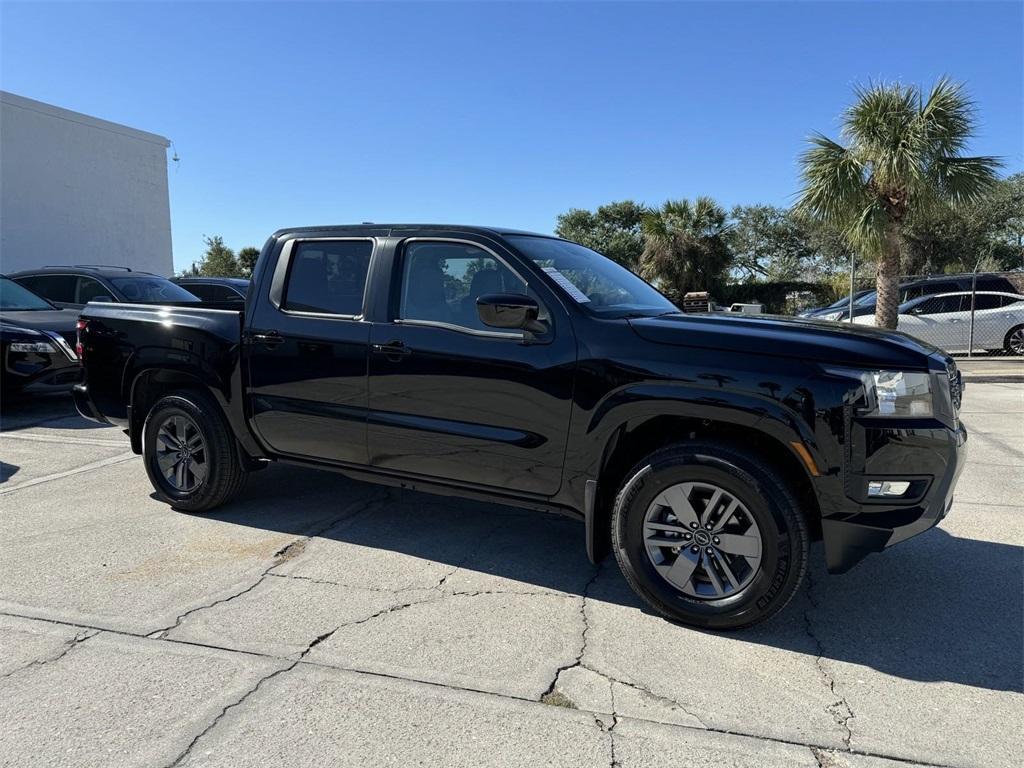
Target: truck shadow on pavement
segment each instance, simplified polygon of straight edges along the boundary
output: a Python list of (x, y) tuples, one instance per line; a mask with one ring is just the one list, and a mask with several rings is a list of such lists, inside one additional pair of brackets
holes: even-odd
[[(871, 556), (846, 575), (826, 575), (820, 544), (812, 547), (809, 583), (784, 611), (764, 625), (728, 635), (738, 642), (755, 643), (871, 668), (906, 680), (953, 683), (1000, 691), (1020, 691), (1024, 677), (1020, 650), (1024, 642), (1024, 547), (957, 537), (938, 527), (887, 552)], [(342, 545), (337, 553), (357, 558), (373, 551), (373, 563), (402, 565), (412, 558), (456, 567), (473, 589), (503, 591), (558, 591), (621, 607), (624, 633), (636, 619), (635, 611), (651, 613), (629, 588), (611, 556), (597, 573), (585, 556), (582, 524), (562, 517), (465, 500), (392, 490), (389, 497), (323, 531), (318, 537), (353, 546), (349, 554)], [(209, 516), (226, 523), (300, 535), (309, 531), (308, 510), (315, 504), (340, 508), (346, 498), (364, 498), (375, 492), (374, 487), (331, 473), (275, 465), (252, 476), (249, 486), (234, 502)], [(694, 630), (664, 622), (664, 632), (678, 632), (681, 649)]]

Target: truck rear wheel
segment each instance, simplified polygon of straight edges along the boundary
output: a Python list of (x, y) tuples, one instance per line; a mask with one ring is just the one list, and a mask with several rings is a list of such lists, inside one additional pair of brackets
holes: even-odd
[(616, 558), (630, 586), (661, 615), (680, 623), (709, 629), (738, 629), (761, 622), (784, 608), (805, 578), (809, 540), (806, 522), (790, 490), (759, 458), (731, 447), (712, 444), (675, 445), (656, 452), (635, 466), (628, 474), (615, 502), (612, 519), (612, 540)]
[(143, 456), (148, 476), (157, 493), (176, 509), (191, 512), (204, 512), (222, 505), (241, 489), (247, 474), (239, 458), (237, 445), (216, 403), (204, 392), (188, 390), (165, 396), (154, 405), (146, 419), (143, 434)]

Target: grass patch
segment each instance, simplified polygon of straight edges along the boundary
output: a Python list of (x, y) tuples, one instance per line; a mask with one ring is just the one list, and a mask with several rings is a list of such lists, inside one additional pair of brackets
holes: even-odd
[(577, 705), (568, 697), (556, 689), (543, 695), (540, 700), (542, 703), (553, 706), (575, 709)]

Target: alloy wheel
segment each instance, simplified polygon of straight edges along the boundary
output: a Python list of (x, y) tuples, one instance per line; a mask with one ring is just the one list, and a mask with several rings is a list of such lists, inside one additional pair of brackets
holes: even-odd
[(185, 493), (190, 493), (200, 486), (206, 479), (208, 470), (206, 441), (197, 425), (187, 416), (176, 414), (167, 417), (158, 429), (156, 439), (156, 457), (157, 465), (163, 478), (174, 490)]
[(1024, 328), (1018, 328), (1010, 334), (1008, 341), (1008, 347), (1013, 354), (1020, 355), (1024, 355)]
[(686, 595), (703, 600), (721, 599), (737, 593), (753, 580), (761, 563), (763, 544), (761, 532), (746, 506), (728, 491), (716, 485), (702, 482), (686, 482), (673, 485), (661, 492), (649, 506), (644, 519), (644, 540), (647, 556), (661, 577)]

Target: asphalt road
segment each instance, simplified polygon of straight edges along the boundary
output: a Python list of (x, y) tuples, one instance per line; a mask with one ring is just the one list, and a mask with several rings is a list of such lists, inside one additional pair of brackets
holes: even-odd
[(988, 383), (968, 387), (962, 418), (971, 432), (969, 458), (954, 509), (940, 527), (864, 562), (845, 576), (827, 576), (815, 548), (809, 586), (769, 625), (735, 634), (709, 634), (673, 626), (642, 609), (611, 560), (595, 569), (585, 560), (582, 527), (562, 518), (476, 503), (391, 491), (329, 474), (277, 466), (255, 475), (238, 501), (210, 516), (180, 515), (153, 498), (141, 464), (119, 431), (81, 421), (64, 398), (5, 404), (0, 425), (0, 764), (7, 766), (540, 766), (847, 766), (877, 768), (914, 763), (947, 766), (1017, 766), (1024, 750), (1024, 384)]

